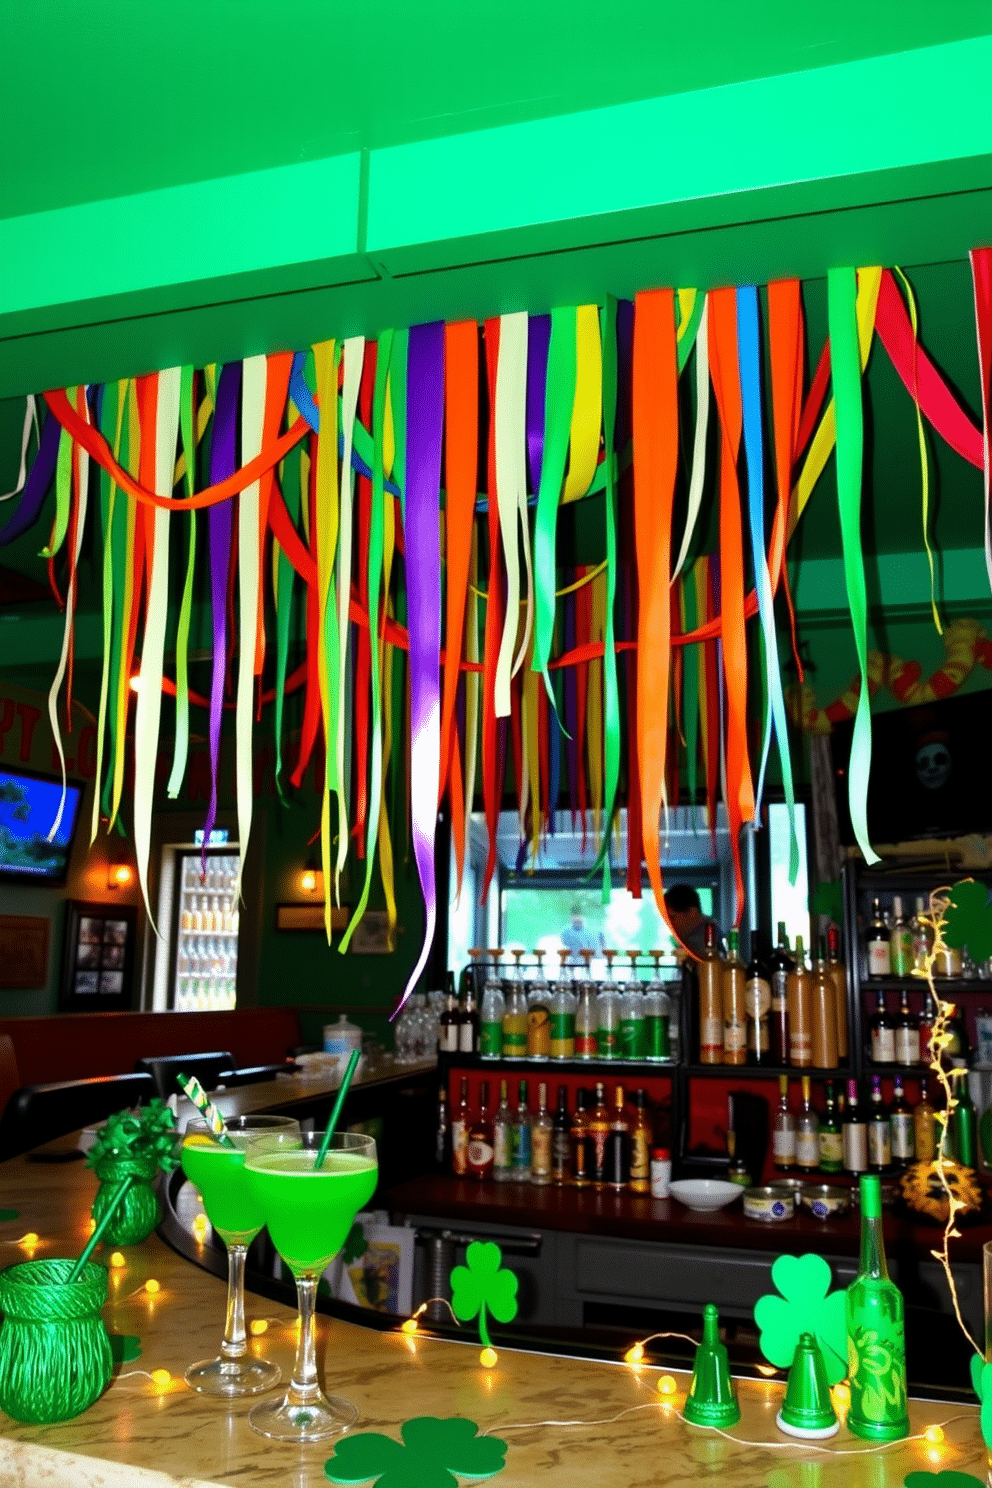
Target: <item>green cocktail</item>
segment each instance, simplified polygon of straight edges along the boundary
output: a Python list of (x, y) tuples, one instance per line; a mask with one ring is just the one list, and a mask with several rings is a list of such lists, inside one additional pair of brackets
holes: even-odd
[(202, 1393), (230, 1398), (258, 1394), (276, 1385), (282, 1376), (278, 1366), (249, 1353), (244, 1320), (244, 1268), (247, 1247), (265, 1225), (265, 1213), (253, 1197), (246, 1179), (245, 1164), (249, 1144), (260, 1136), (281, 1133), (299, 1138), (299, 1124), (294, 1118), (262, 1115), (228, 1119), (225, 1141), (219, 1141), (206, 1122), (192, 1119), (186, 1128), (181, 1156), (184, 1173), (200, 1194), (207, 1216), (228, 1249), (228, 1296), (226, 1328), (219, 1356), (191, 1365), (185, 1375), (188, 1385)]
[(280, 1133), (251, 1142), (244, 1171), (251, 1196), (263, 1213), (274, 1245), (296, 1279), (300, 1319), (299, 1343), (291, 1384), (282, 1403), (267, 1402), (252, 1409), (248, 1423), (261, 1434), (283, 1441), (307, 1442), (335, 1436), (354, 1424), (359, 1414), (351, 1402), (325, 1396), (319, 1386), (316, 1366), (314, 1320), (316, 1289), (319, 1276), (343, 1245), (357, 1212), (373, 1197), (378, 1177), (375, 1141), (362, 1133), (334, 1133), (322, 1166), (316, 1168), (324, 1133)]

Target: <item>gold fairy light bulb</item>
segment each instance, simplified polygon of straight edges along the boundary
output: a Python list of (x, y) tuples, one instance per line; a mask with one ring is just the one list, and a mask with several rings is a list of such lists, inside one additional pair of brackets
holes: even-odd
[(249, 1328), (250, 1333), (254, 1336), (259, 1336), (265, 1333), (268, 1328), (268, 1321), (265, 1319), (256, 1319), (251, 1321)]
[(495, 1349), (491, 1347), (484, 1347), (480, 1353), (480, 1364), (487, 1369), (491, 1369), (495, 1367), (498, 1361), (498, 1355)]
[(923, 1434), (924, 1439), (931, 1445), (939, 1445), (943, 1443), (945, 1439), (945, 1433), (939, 1424), (931, 1424), (925, 1430)]
[(171, 1375), (169, 1371), (163, 1368), (152, 1370), (150, 1377), (153, 1384), (160, 1387), (168, 1385), (171, 1381)]
[(637, 1342), (626, 1351), (624, 1358), (628, 1364), (638, 1364), (643, 1360), (645, 1351), (642, 1343)]
[(666, 1395), (674, 1394), (677, 1390), (677, 1383), (673, 1376), (666, 1374), (659, 1377), (656, 1385), (656, 1389), (659, 1394)]
[(126, 1259), (122, 1252), (118, 1251), (114, 1251), (110, 1256), (109, 1261), (110, 1268), (118, 1269), (126, 1266)]
[(152, 1278), (145, 1283), (145, 1289), (147, 1293), (154, 1296), (161, 1291), (160, 1283), (156, 1279)]

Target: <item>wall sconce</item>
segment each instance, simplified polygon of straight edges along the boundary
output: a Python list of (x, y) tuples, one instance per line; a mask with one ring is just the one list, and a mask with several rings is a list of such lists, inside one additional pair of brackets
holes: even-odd
[(134, 871), (127, 862), (112, 862), (108, 864), (107, 883), (108, 889), (118, 890), (129, 888), (134, 880)]
[(312, 855), (307, 859), (299, 876), (298, 883), (300, 891), (310, 896), (323, 898), (323, 874), (317, 863), (316, 858)]

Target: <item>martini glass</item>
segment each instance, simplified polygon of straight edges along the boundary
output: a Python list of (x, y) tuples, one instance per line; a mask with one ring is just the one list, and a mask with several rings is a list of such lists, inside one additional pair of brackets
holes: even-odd
[(294, 1118), (271, 1115), (252, 1115), (227, 1119), (226, 1128), (233, 1146), (221, 1143), (204, 1120), (190, 1120), (183, 1138), (181, 1161), (186, 1176), (199, 1192), (209, 1221), (227, 1246), (229, 1281), (225, 1332), (219, 1356), (191, 1365), (184, 1375), (189, 1386), (201, 1393), (229, 1398), (254, 1395), (275, 1387), (282, 1377), (278, 1366), (248, 1353), (244, 1315), (244, 1270), (247, 1247), (265, 1225), (265, 1217), (250, 1195), (245, 1173), (246, 1150), (253, 1139), (264, 1134), (284, 1133), (298, 1136), (299, 1124)]
[(374, 1194), (378, 1176), (375, 1141), (362, 1133), (333, 1133), (323, 1166), (315, 1168), (324, 1133), (278, 1133), (257, 1138), (249, 1148), (245, 1168), (251, 1196), (264, 1216), (273, 1245), (296, 1278), (299, 1312), (299, 1339), (291, 1383), (283, 1401), (262, 1402), (249, 1413), (249, 1425), (262, 1435), (279, 1440), (302, 1443), (338, 1436), (358, 1421), (358, 1411), (349, 1401), (324, 1395), (318, 1381), (315, 1351), (315, 1302), (318, 1279), (344, 1243), (356, 1215)]

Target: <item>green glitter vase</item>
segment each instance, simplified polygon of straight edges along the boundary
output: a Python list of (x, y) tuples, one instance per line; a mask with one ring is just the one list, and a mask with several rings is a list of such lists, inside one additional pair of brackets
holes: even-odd
[(154, 1181), (158, 1166), (154, 1157), (148, 1158), (132, 1156), (98, 1163), (96, 1171), (101, 1181), (91, 1211), (94, 1222), (98, 1226), (106, 1211), (113, 1203), (125, 1178), (130, 1177), (135, 1180), (111, 1220), (103, 1236), (106, 1243), (121, 1245), (141, 1244), (155, 1229), (162, 1219), (161, 1201)]
[(846, 1311), (851, 1402), (846, 1425), (856, 1437), (874, 1441), (893, 1441), (905, 1437), (909, 1431), (906, 1371), (903, 1297), (897, 1286), (889, 1279), (884, 1251), (880, 1181), (876, 1175), (862, 1175), (860, 1182), (862, 1229), (859, 1274), (847, 1289)]
[(77, 1416), (94, 1402), (108, 1384), (112, 1367), (110, 1343), (100, 1312), (107, 1298), (108, 1273), (102, 1265), (90, 1261), (74, 1284), (66, 1281), (75, 1264), (72, 1258), (21, 1262), (0, 1273), (0, 1308), (5, 1316), (0, 1332), (0, 1408), (13, 1419), (31, 1423), (53, 1423)]

